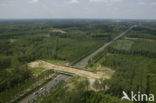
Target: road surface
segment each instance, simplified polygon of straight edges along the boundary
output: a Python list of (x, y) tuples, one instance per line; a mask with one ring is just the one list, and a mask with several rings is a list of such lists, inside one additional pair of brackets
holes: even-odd
[(109, 42), (105, 44), (100, 48), (90, 55), (80, 61), (74, 65), (75, 67), (80, 68), (85, 68), (89, 61), (90, 60), (94, 57), (99, 53), (101, 52), (108, 46), (116, 40), (123, 36), (128, 32), (135, 27), (137, 26), (135, 25), (136, 26), (132, 26), (128, 29), (119, 35)]
[(37, 99), (38, 95), (39, 97), (40, 95), (50, 91), (51, 88), (56, 85), (61, 81), (65, 81), (69, 79), (71, 77), (66, 75), (61, 74), (60, 73), (57, 77), (52, 80), (42, 87), (42, 89), (40, 89), (34, 93), (28, 96), (19, 102), (20, 103), (32, 103), (33, 101), (33, 100)]

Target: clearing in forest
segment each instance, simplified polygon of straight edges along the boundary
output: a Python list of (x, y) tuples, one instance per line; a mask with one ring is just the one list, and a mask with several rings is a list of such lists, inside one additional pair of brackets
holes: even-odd
[(106, 76), (104, 72), (99, 72), (95, 73), (88, 71), (77, 69), (70, 67), (63, 66), (52, 64), (48, 62), (40, 60), (36, 61), (35, 61), (28, 64), (29, 69), (30, 68), (34, 68), (43, 67), (41, 68), (51, 69), (59, 71), (67, 72), (75, 74), (80, 76), (85, 77), (89, 79), (100, 79), (100, 78), (104, 79), (108, 79), (112, 76), (111, 75), (107, 76), (109, 75)]

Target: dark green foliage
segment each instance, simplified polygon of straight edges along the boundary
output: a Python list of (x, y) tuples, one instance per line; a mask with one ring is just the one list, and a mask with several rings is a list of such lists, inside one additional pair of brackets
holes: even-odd
[[(1, 72), (1, 74), (0, 74), (2, 78), (2, 81), (0, 78), (0, 81), (1, 85), (0, 83), (1, 88), (0, 95), (0, 103), (4, 103), (9, 102), (13, 100), (14, 100), (18, 99), (16, 98), (22, 96), (21, 94), (27, 94), (27, 92), (25, 91), (36, 89), (36, 87), (38, 87), (41, 81), (47, 81), (47, 80), (51, 74), (55, 73), (54, 72), (53, 70), (49, 70), (41, 73), (41, 74), (36, 77), (32, 76), (30, 71), (29, 71), (23, 67), (21, 68), (23, 69), (18, 70), (20, 69), (12, 69), (8, 70), (9, 72), (10, 73), (5, 72), (5, 74)], [(19, 99), (21, 98), (17, 98)]]
[[(98, 48), (105, 43), (109, 41), (123, 31), (124, 31), (136, 22), (121, 22), (99, 21), (60, 21), (52, 21), (46, 20), (44, 21), (22, 21), (2, 22), (0, 25), (0, 88), (1, 98), (8, 99), (12, 97), (11, 95), (18, 93), (24, 90), (30, 86), (36, 79), (32, 75), (30, 71), (25, 67), (23, 65), (29, 62), (39, 59), (43, 59), (60, 60), (70, 62), (77, 61), (94, 51)], [(120, 98), (122, 94), (121, 94), (123, 89), (128, 93), (133, 90), (134, 92), (140, 91), (143, 93), (150, 93), (151, 91), (155, 91), (155, 82), (151, 82), (155, 80), (156, 69), (155, 64), (156, 51), (155, 42), (139, 41), (134, 41), (133, 45), (129, 49), (125, 50), (109, 47), (105, 53), (101, 53), (91, 60), (89, 65), (91, 66), (99, 60), (104, 57), (105, 59), (100, 64), (104, 66), (107, 66), (115, 70), (113, 77), (109, 80), (103, 81), (103, 84), (107, 84), (110, 89), (105, 93), (88, 91), (88, 83), (86, 82), (78, 83), (75, 89), (71, 91), (67, 91), (67, 88), (63, 87), (64, 83), (60, 84), (56, 88), (52, 89), (51, 93), (43, 99), (42, 103), (117, 103), (121, 102)], [(146, 26), (140, 26), (134, 29), (128, 35), (128, 37), (133, 37), (156, 40), (155, 33), (155, 24), (151, 23)], [(57, 29), (61, 29), (67, 33), (53, 32), (52, 30), (53, 28)], [(128, 103), (126, 100), (122, 103)], [(9, 98), (4, 97), (8, 96)], [(9, 100), (0, 100), (5, 101)]]
[(139, 26), (133, 29), (128, 35), (128, 37), (137, 38), (151, 39), (152, 39), (156, 40), (156, 27), (155, 29), (153, 25), (149, 25), (149, 23), (147, 27), (147, 25)]
[[(133, 91), (136, 93), (139, 91), (142, 93), (148, 94), (152, 93), (152, 94), (156, 95), (155, 91), (156, 87), (155, 81), (156, 69), (156, 42), (154, 38), (150, 39), (145, 37), (141, 34), (145, 33), (150, 37), (151, 35), (155, 36), (155, 29), (156, 28), (148, 26), (150, 27), (140, 27), (133, 29), (133, 30), (128, 36), (132, 37), (134, 32), (137, 35), (142, 35), (142, 36), (142, 37), (126, 40), (124, 40), (124, 36), (121, 41), (117, 40), (104, 51), (106, 52), (101, 53), (94, 58), (93, 59), (90, 63), (90, 67), (94, 65), (94, 63), (99, 63), (103, 66), (105, 66), (111, 68), (115, 70), (114, 74), (110, 80), (104, 80), (103, 82), (110, 87), (109, 88), (106, 92), (108, 94), (121, 98), (122, 96), (122, 92), (123, 90), (130, 95), (130, 92)], [(132, 41), (132, 45), (128, 45), (131, 43)]]
[[(156, 52), (149, 51), (137, 50), (133, 50), (129, 51), (125, 50), (120, 50), (109, 47), (108, 50), (110, 53), (117, 54), (126, 54), (130, 55), (143, 56), (152, 58), (156, 58)], [(136, 48), (139, 49), (141, 48)]]
[(73, 88), (72, 90), (68, 86), (64, 86), (69, 84), (67, 84), (63, 82), (62, 82), (53, 88), (52, 89), (49, 94), (50, 95), (45, 95), (43, 99), (42, 101), (41, 99), (41, 102), (40, 101), (39, 99), (37, 103), (50, 103), (52, 102), (53, 103), (120, 103), (118, 102), (125, 103), (132, 103), (127, 101), (122, 101), (118, 98), (108, 95), (103, 92), (100, 92), (88, 91), (88, 83), (87, 81), (83, 81), (79, 82), (76, 80), (75, 80), (73, 81), (75, 85), (73, 85), (74, 90)]
[[(154, 79), (156, 72), (155, 68), (156, 68), (155, 62), (156, 64), (156, 59), (154, 58), (150, 58), (142, 56), (138, 56), (121, 54), (111, 54), (109, 53), (105, 54), (104, 52), (103, 57), (105, 59), (101, 59), (100, 64), (107, 67), (111, 68), (115, 70), (115, 72), (111, 79), (109, 80), (104, 80), (102, 84), (109, 86), (109, 89), (105, 92), (108, 94), (119, 97), (120, 99), (122, 96), (122, 92), (123, 90), (130, 95), (130, 92), (133, 91), (136, 93), (139, 91), (142, 93), (144, 93), (148, 94), (153, 93), (155, 94), (155, 84)], [(153, 81), (150, 80), (153, 78)]]
[(14, 69), (8, 72), (1, 72), (0, 85), (0, 90), (2, 91), (6, 89), (12, 88), (13, 87), (17, 84), (21, 83), (27, 79), (31, 77), (31, 74), (29, 70), (25, 69), (21, 68), (23, 69)]
[[(107, 61), (104, 61), (102, 64), (109, 67), (113, 68), (116, 71), (111, 80), (108, 81), (109, 85), (110, 83), (110, 88), (109, 92), (113, 95), (120, 96), (123, 90), (127, 91), (128, 92), (133, 91), (138, 92), (136, 91), (140, 91), (145, 94), (147, 86), (146, 84), (147, 82), (147, 78), (146, 78), (149, 72), (150, 73), (152, 71), (154, 73), (155, 64), (154, 66), (155, 59), (151, 59), (143, 57), (123, 55), (113, 54), (114, 55), (110, 55), (107, 57), (106, 58)], [(149, 65), (151, 65), (151, 68), (149, 68)]]
[(122, 101), (118, 98), (105, 94), (101, 92), (98, 92), (88, 91), (86, 92), (82, 95), (81, 100), (79, 103), (132, 103), (129, 101)]
[(156, 35), (156, 30), (149, 27), (141, 26), (139, 26), (135, 28), (134, 27), (133, 31), (146, 33), (154, 35)]
[(85, 92), (86, 91), (88, 90), (88, 82), (87, 80), (79, 81), (78, 81), (74, 79), (73, 83), (74, 81), (73, 87), (75, 87), (70, 90), (71, 89), (67, 86), (66, 85), (65, 87), (66, 83), (62, 81), (63, 82), (61, 82), (57, 85), (55, 87), (54, 86), (47, 97), (45, 94), (45, 96), (42, 101), (42, 102), (40, 100), (37, 102), (41, 103), (52, 103), (50, 102), (57, 103), (80, 103), (81, 97)]

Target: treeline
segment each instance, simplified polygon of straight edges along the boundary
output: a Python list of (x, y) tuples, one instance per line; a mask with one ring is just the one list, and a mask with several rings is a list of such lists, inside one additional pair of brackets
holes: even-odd
[(148, 27), (143, 26), (139, 26), (135, 28), (134, 27), (133, 31), (146, 33), (156, 35), (156, 30), (154, 29), (152, 29)]
[(155, 52), (145, 51), (139, 50), (141, 51), (129, 50), (120, 50), (110, 47), (108, 48), (108, 52), (109, 52), (113, 54), (123, 54), (132, 55), (136, 56), (134, 55), (139, 56), (143, 56), (152, 58), (156, 58), (156, 53)]
[(149, 39), (154, 40), (152, 39), (156, 40), (156, 36), (151, 34), (144, 33), (140, 33), (132, 32), (128, 35), (127, 34), (128, 37), (133, 38), (138, 38)]
[(28, 72), (25, 68), (24, 70), (22, 67), (20, 71), (16, 69), (14, 70), (16, 70), (14, 74), (12, 73), (8, 74), (6, 71), (3, 77), (2, 76), (3, 82), (1, 79), (0, 90), (1, 90), (0, 93), (0, 103), (4, 103), (17, 101), (21, 96), (22, 95), (24, 95), (31, 90), (35, 89), (37, 87), (42, 83), (46, 81), (47, 81), (54, 72), (53, 70), (49, 70), (42, 73), (36, 76), (34, 76), (30, 75), (29, 70)]
[[(70, 81), (64, 82), (62, 81), (51, 89), (51, 91), (49, 91), (49, 93), (42, 96), (41, 97), (43, 98), (38, 98), (36, 102), (39, 103), (51, 103), (49, 102), (58, 103), (80, 103), (81, 97), (85, 91), (89, 91), (88, 90), (89, 83), (88, 80), (83, 78), (78, 77), (74, 77), (69, 80)], [(67, 84), (70, 83), (71, 85), (71, 86)]]
[[(156, 56), (155, 39), (150, 40), (149, 38), (146, 38), (146, 36), (151, 37), (151, 34), (154, 38), (154, 32), (148, 32), (152, 30), (150, 29), (145, 29), (141, 27), (140, 27), (135, 29), (130, 33), (128, 35), (130, 38), (131, 34), (133, 35), (137, 35), (141, 37), (142, 33), (143, 34), (147, 35), (142, 39), (137, 39), (133, 40), (133, 44), (128, 49), (124, 49), (123, 46), (127, 47), (126, 43), (128, 44), (129, 42), (118, 42), (119, 44), (114, 46), (110, 45), (104, 52), (102, 52), (90, 61), (88, 66), (92, 67), (97, 63), (105, 67), (109, 67), (115, 71), (111, 79), (109, 80), (101, 80), (101, 85), (96, 87), (101, 87), (104, 83), (106, 85), (110, 88), (104, 92), (106, 93), (106, 94), (115, 96), (116, 97), (120, 98), (124, 95), (122, 95), (122, 91), (124, 91), (130, 95), (132, 90), (134, 93), (138, 93), (139, 90), (141, 92), (139, 93), (147, 94), (154, 93), (155, 96), (155, 89), (156, 83), (151, 81), (154, 81), (156, 76), (156, 69), (155, 71), (156, 66), (155, 64), (156, 60)], [(154, 28), (151, 29), (154, 30)], [(126, 44), (121, 44), (124, 43)]]
[(55, 28), (66, 30), (77, 30), (92, 32), (96, 33), (100, 32), (105, 33), (103, 32), (108, 33), (118, 33), (125, 30), (133, 24), (131, 24), (126, 22), (118, 23), (114, 23), (113, 21), (113, 23), (109, 21), (76, 21), (72, 22), (72, 21), (70, 22), (54, 22), (56, 23), (52, 26)]
[[(30, 85), (28, 81), (31, 77), (32, 79), (32, 73), (27, 69), (21, 68), (17, 69), (16, 67), (16, 69), (12, 68), (12, 69), (3, 70), (3, 72), (1, 69), (0, 74), (0, 101), (1, 103), (5, 103), (11, 100), (16, 95), (20, 92), (22, 92), (24, 88), (23, 87), (29, 86), (26, 84), (29, 84)], [(32, 81), (31, 83), (33, 83)]]
[[(18, 92), (18, 88), (19, 86), (18, 85), (26, 84), (26, 81), (32, 78), (33, 78), (33, 76), (30, 70), (23, 66), (29, 62), (34, 61), (38, 59), (42, 59), (49, 60), (49, 59), (60, 60), (70, 62), (72, 62), (80, 57), (89, 53), (97, 49), (94, 47), (99, 47), (109, 40), (114, 36), (111, 32), (121, 32), (124, 28), (128, 28), (129, 24), (125, 22), (126, 23), (119, 24), (121, 23), (112, 24), (112, 22), (101, 22), (99, 25), (99, 22), (90, 22), (76, 21), (76, 24), (72, 21), (64, 21), (66, 22), (60, 21), (33, 21), (29, 21), (25, 20), (27, 21), (11, 21), (3, 22), (0, 26), (0, 89), (1, 89), (0, 93), (9, 94), (10, 91), (11, 93), (11, 89), (16, 88), (13, 92), (16, 93), (16, 89)], [(51, 30), (56, 27), (57, 28), (64, 28), (64, 29), (66, 33), (62, 34), (63, 33), (56, 33)], [(99, 34), (101, 34), (102, 33), (107, 34), (108, 32), (108, 35), (103, 37), (103, 39), (100, 39)], [(29, 82), (30, 84), (33, 82)], [(22, 89), (19, 90), (20, 92)], [(25, 88), (27, 87), (22, 87)]]
[(124, 100), (122, 101), (120, 101), (122, 100), (116, 97), (111, 96), (102, 92), (86, 91), (88, 92), (86, 92), (82, 95), (81, 100), (79, 103), (133, 103), (129, 101)]
[(28, 70), (26, 69), (28, 68), (21, 67), (23, 68), (13, 69), (9, 69), (5, 71), (1, 71), (0, 74), (0, 92), (1, 92), (10, 88), (14, 88), (17, 84), (23, 83), (24, 80), (25, 82), (25, 80), (30, 78), (31, 76), (32, 78), (32, 75), (30, 71)]
[[(155, 59), (151, 59), (146, 57), (136, 56), (127, 55), (121, 54), (110, 54), (109, 56), (105, 56), (106, 61), (101, 62), (101, 65), (109, 67), (115, 70), (115, 72), (113, 76), (110, 80), (104, 81), (110, 88), (107, 92), (108, 93), (115, 96), (121, 97), (122, 95), (122, 91), (126, 91), (126, 93), (130, 94), (131, 91), (134, 91), (136, 94), (139, 90), (141, 93), (145, 93), (148, 94), (149, 92), (149, 88), (147, 84), (148, 84), (148, 74), (151, 73), (156, 73), (155, 69), (155, 63), (154, 65)], [(150, 64), (150, 68), (149, 66)]]
[(138, 26), (131, 31), (128, 35), (128, 37), (137, 38), (151, 39), (152, 39), (156, 40), (156, 29), (152, 26), (142, 25), (144, 26)]
[[(34, 101), (34, 103), (51, 103), (49, 102), (58, 103), (120, 103), (118, 102), (123, 103), (132, 103), (128, 101), (121, 101), (119, 98), (115, 97), (114, 97), (110, 95), (105, 94), (105, 92), (100, 92), (90, 91), (88, 87), (89, 86), (88, 81), (85, 80), (81, 81), (83, 80), (72, 79), (75, 80), (71, 83), (72, 82), (66, 82), (68, 83), (62, 82), (58, 84), (58, 85), (53, 88), (52, 89), (49, 94), (48, 96), (48, 94), (42, 95), (42, 98), (39, 97), (37, 101)], [(72, 88), (71, 86), (72, 84)]]

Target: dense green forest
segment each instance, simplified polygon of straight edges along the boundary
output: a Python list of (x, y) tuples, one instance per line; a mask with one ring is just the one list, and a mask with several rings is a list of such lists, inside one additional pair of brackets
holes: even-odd
[[(131, 24), (125, 23), (114, 23), (114, 24), (109, 21), (71, 21), (65, 20), (61, 21), (53, 20), (16, 20), (10, 20), (6, 21), (0, 21), (0, 94), (3, 95), (8, 91), (14, 88), (15, 93), (21, 92), (23, 89), (17, 91), (16, 87), (23, 88), (21, 84), (28, 84), (24, 81), (34, 80), (33, 72), (28, 69), (26, 65), (28, 63), (39, 59), (50, 60), (56, 60), (65, 61), (71, 64), (74, 63), (94, 51), (105, 43), (109, 41), (114, 37), (124, 30), (128, 28)], [(32, 83), (34, 82), (29, 82)]]
[[(152, 22), (143, 22), (129, 21), (116, 22), (107, 20), (96, 21), (88, 20), (33, 20), (15, 20), (10, 21), (0, 21), (0, 98), (0, 103), (8, 102), (12, 99), (18, 94), (30, 87), (35, 83), (45, 78), (51, 74), (53, 74), (53, 71), (46, 71), (41, 74), (37, 76), (34, 76), (34, 72), (29, 69), (26, 64), (32, 61), (43, 59), (42, 60), (52, 61), (55, 60), (66, 62), (71, 65), (77, 62), (88, 55), (96, 50), (104, 44), (110, 41), (119, 34), (124, 31), (128, 29), (130, 26), (138, 24), (138, 26), (136, 27), (123, 37), (119, 40), (117, 40), (103, 51), (91, 60), (87, 66), (88, 69), (94, 69), (95, 73), (97, 71), (95, 67), (97, 64), (103, 67), (108, 67), (115, 71), (111, 79), (105, 80), (100, 80), (101, 84), (95, 85), (100, 87), (104, 85), (110, 88), (106, 90), (96, 91), (90, 90), (88, 87), (89, 83), (86, 79), (78, 77), (74, 77), (68, 82), (62, 82), (51, 90), (49, 94), (43, 96), (43, 98), (38, 98), (38, 100), (33, 102), (50, 103), (66, 103), (131, 103), (128, 101), (121, 101), (122, 93), (123, 90), (130, 94), (130, 91), (145, 93), (152, 93), (156, 95), (156, 83), (154, 82), (156, 79), (156, 37), (156, 23)], [(72, 88), (69, 84), (75, 85)]]
[[(118, 98), (107, 94), (106, 95), (104, 91), (97, 92), (89, 90), (89, 84), (88, 80), (87, 80), (84, 78), (79, 77), (75, 77), (73, 78), (69, 81), (67, 83), (63, 82), (62, 82), (59, 84), (54, 88), (53, 87), (49, 94), (50, 95), (43, 96), (42, 100), (41, 98), (36, 101), (33, 102), (36, 103), (40, 103), (40, 101), (42, 101), (41, 103), (49, 103), (53, 102), (54, 103), (120, 103), (118, 102), (123, 103), (131, 103), (131, 102), (124, 100), (126, 101), (122, 101)], [(70, 86), (68, 85), (69, 83), (70, 85)]]
[(102, 52), (93, 59), (88, 66), (92, 68), (95, 65), (99, 64), (105, 67), (108, 67), (116, 71), (110, 80), (104, 80), (103, 82), (110, 87), (106, 92), (107, 94), (119, 97), (120, 99), (122, 96), (122, 91), (126, 91), (130, 96), (131, 91), (133, 91), (136, 93), (139, 91), (144, 94), (152, 94), (156, 95), (156, 91), (155, 90), (156, 86), (156, 82), (154, 82), (156, 75), (156, 44), (155, 46), (156, 42), (155, 36), (156, 38), (156, 29), (154, 25), (146, 24), (147, 25), (144, 24), (135, 28), (130, 32), (119, 40), (117, 40), (112, 44), (103, 52)]

